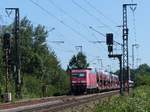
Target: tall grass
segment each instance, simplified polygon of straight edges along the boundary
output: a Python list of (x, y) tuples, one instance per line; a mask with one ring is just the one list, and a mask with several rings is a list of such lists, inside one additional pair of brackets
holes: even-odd
[(150, 112), (150, 86), (141, 86), (136, 88), (135, 88), (133, 92), (134, 93), (129, 96), (122, 96), (116, 97), (118, 96), (113, 97), (102, 102), (97, 105), (96, 104), (95, 112)]

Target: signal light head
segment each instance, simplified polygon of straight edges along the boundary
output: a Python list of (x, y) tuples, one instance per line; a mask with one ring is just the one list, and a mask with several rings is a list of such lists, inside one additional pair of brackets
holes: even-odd
[(10, 49), (11, 45), (11, 41), (10, 43), (11, 39), (10, 37), (11, 37), (10, 33), (5, 33), (3, 37), (3, 48), (6, 49)]
[(113, 45), (113, 34), (111, 33), (107, 33), (106, 36), (106, 44), (109, 45)]

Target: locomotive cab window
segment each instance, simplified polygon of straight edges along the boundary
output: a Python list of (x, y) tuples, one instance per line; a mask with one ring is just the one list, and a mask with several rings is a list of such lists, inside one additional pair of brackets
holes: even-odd
[(72, 77), (77, 78), (85, 78), (86, 74), (85, 76), (85, 73), (74, 73), (73, 72)]

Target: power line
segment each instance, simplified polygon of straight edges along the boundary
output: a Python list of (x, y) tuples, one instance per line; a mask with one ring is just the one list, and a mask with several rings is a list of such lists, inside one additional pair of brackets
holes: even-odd
[(30, 0), (33, 4), (37, 6), (46, 13), (50, 16), (54, 18), (59, 22), (71, 30), (76, 34), (81, 37), (83, 37), (81, 38), (85, 40), (88, 41), (86, 37), (75, 29), (61, 20), (56, 16), (49, 11), (44, 8), (40, 5), (34, 1), (32, 0)]
[(101, 35), (102, 37), (106, 37), (106, 35), (96, 30), (91, 26), (89, 28)]
[[(102, 41), (100, 41), (99, 40), (96, 35), (93, 34), (93, 35), (98, 41), (96, 43), (102, 44), (104, 42)], [(91, 26), (91, 28), (91, 29), (101, 35), (104, 36), (104, 34), (103, 33), (99, 32), (93, 28), (93, 30)], [(104, 46), (103, 49), (104, 47), (103, 51), (107, 51), (107, 50)], [(91, 40), (90, 42), (92, 42)], [(95, 43), (94, 45), (96, 45)], [(102, 42), (102, 43), (101, 43), (101, 42)]]
[(98, 42), (99, 40), (100, 39), (96, 36), (95, 35), (93, 32), (92, 35)]
[[(74, 22), (82, 26), (89, 31), (88, 26), (89, 28), (89, 26), (82, 23), (69, 14), (63, 9), (55, 3), (54, 2), (53, 0), (48, 0), (49, 4), (50, 3), (57, 9), (65, 15), (72, 19)], [(95, 39), (97, 39), (96, 37)]]
[[(92, 27), (90, 26), (89, 28), (101, 35), (103, 37), (106, 37), (106, 35), (98, 31)], [(119, 45), (122, 46), (122, 44), (114, 40), (114, 44), (115, 43)], [(105, 39), (106, 39), (107, 38), (105, 38)]]
[[(46, 13), (50, 16), (54, 18), (62, 24), (70, 29), (75, 33), (81, 37), (84, 37), (85, 40), (87, 41), (87, 38), (85, 38), (86, 37), (79, 32), (67, 24), (65, 23), (56, 16), (47, 10), (37, 3), (35, 1), (31, 0), (30, 0), (33, 4), (37, 6)], [(83, 39), (84, 38), (82, 38), (82, 39)], [(89, 42), (89, 41), (88, 40), (88, 42)], [(70, 52), (70, 51), (69, 50), (69, 52)]]
[(86, 0), (84, 0), (85, 3), (96, 11), (98, 14), (103, 16), (104, 18), (113, 23), (116, 25), (117, 25), (117, 22), (116, 22), (109, 17), (108, 17), (103, 13), (101, 13), (103, 12), (98, 9), (88, 1)]
[(87, 26), (83, 24), (72, 16), (66, 12), (66, 11), (56, 4), (55, 4), (53, 0), (48, 0), (49, 4), (50, 3), (61, 12), (65, 15), (72, 19), (75, 23), (82, 25), (82, 26), (87, 28)]
[[(77, 31), (70, 26), (66, 24), (61, 20), (55, 16), (55, 15), (51, 13), (47, 10), (41, 6), (37, 3), (32, 0), (30, 0), (30, 1), (41, 9), (49, 15), (53, 17), (62, 24), (69, 28), (77, 34), (82, 37), (84, 37), (81, 33)], [(66, 13), (62, 8), (61, 8), (58, 9), (64, 12), (63, 13), (67, 14)], [(55, 5), (53, 1), (49, 1), (52, 3), (56, 6), (56, 3)], [(74, 19), (76, 22), (80, 23), (80, 22)], [(72, 18), (74, 17), (69, 16)], [(58, 6), (57, 5), (57, 7), (58, 7)]]
[[(56, 27), (54, 31), (55, 33), (54, 32), (55, 36), (59, 38), (60, 37), (66, 38), (65, 37), (60, 31), (56, 30)], [(68, 45), (72, 44), (70, 45), (75, 46), (71, 43), (69, 42), (71, 41), (67, 42), (65, 40), (65, 44), (66, 42)], [(52, 33), (53, 35), (53, 32)]]
[[(81, 37), (84, 37), (85, 40), (89, 42), (90, 41), (86, 39), (86, 37), (79, 32), (75, 31), (74, 29), (63, 22), (63, 26), (64, 25), (70, 28), (71, 29)], [(37, 5), (41, 7), (39, 4)], [(59, 19), (58, 19), (59, 21), (61, 20)], [(34, 0), (30, 0), (32, 1)], [(36, 4), (37, 4), (37, 3), (36, 2)], [(43, 10), (43, 7), (42, 8)], [(49, 12), (49, 11), (48, 10), (48, 12)], [(79, 33), (80, 33), (80, 34), (79, 35)]]
[[(62, 49), (59, 45), (59, 47), (56, 48), (56, 47), (50, 50), (58, 49), (56, 50), (58, 50), (62, 52), (69, 53), (74, 53), (74, 51), (70, 50), (66, 50)], [(50, 44), (48, 42), (48, 46), (51, 48)]]
[[(82, 25), (83, 27), (87, 28), (90, 27), (86, 25), (81, 23), (81, 22), (76, 19), (70, 15), (64, 10), (62, 8), (55, 4), (53, 0), (48, 0), (49, 4), (50, 3), (61, 12), (70, 18), (75, 22), (78, 24)], [(98, 14), (101, 14), (106, 18), (108, 19), (103, 13), (98, 10), (99, 9), (94, 8), (95, 7), (91, 5), (88, 1), (85, 0), (83, 0), (87, 3), (91, 6), (98, 12), (100, 13)], [(95, 36), (94, 37), (96, 40), (100, 40)], [(102, 35), (104, 36), (103, 33)]]
[(84, 8), (76, 2), (73, 0), (72, 1), (72, 3), (81, 9), (87, 14), (99, 22), (107, 28), (116, 33), (116, 31), (115, 31), (108, 25), (104, 23), (97, 17), (91, 13), (86, 9)]
[[(57, 32), (55, 29), (56, 33), (55, 33), (59, 38), (59, 36), (66, 37), (64, 35), (57, 30)], [(73, 53), (73, 51), (69, 50), (63, 50), (61, 49), (63, 52)], [(74, 44), (68, 43), (71, 44), (72, 46), (76, 46)], [(107, 50), (102, 49), (105, 51)], [(97, 38), (96, 35), (95, 38)], [(98, 44), (97, 46), (99, 47)], [(60, 50), (60, 48), (58, 49)], [(66, 44), (66, 41), (65, 42)], [(87, 54), (87, 53), (86, 52), (86, 54)], [(89, 54), (88, 53), (88, 55), (89, 55)]]

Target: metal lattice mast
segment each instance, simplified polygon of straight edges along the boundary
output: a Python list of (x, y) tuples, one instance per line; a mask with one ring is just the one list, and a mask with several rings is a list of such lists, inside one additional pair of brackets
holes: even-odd
[(19, 17), (20, 19), (19, 14), (19, 8), (16, 8), (15, 11), (15, 33), (14, 31), (15, 35), (15, 41), (16, 55), (16, 73), (17, 77), (16, 84), (16, 97), (19, 98), (21, 97), (21, 84), (20, 69), (20, 50), (19, 43), (20, 45), (19, 34)]
[(128, 32), (127, 17), (127, 6), (135, 6), (138, 4), (123, 4), (123, 85), (124, 91), (127, 83), (127, 90), (129, 93), (129, 81), (128, 83), (129, 77), (129, 63), (128, 48)]
[(125, 71), (128, 71), (128, 34), (127, 19), (127, 5), (125, 4), (123, 4), (123, 87), (125, 91), (125, 79), (126, 81), (125, 76), (128, 76), (128, 73)]
[(20, 46), (19, 31), (19, 27), (20, 27), (19, 23), (20, 17), (19, 12), (19, 8), (6, 8), (6, 10), (8, 10), (13, 11), (11, 10), (15, 11), (15, 15), (14, 28), (14, 33), (13, 31), (14, 35), (15, 46), (14, 44), (15, 48), (15, 60), (14, 58), (15, 64), (14, 65), (15, 67), (14, 72), (15, 76), (16, 90), (16, 98), (21, 98), (21, 78), (20, 71), (21, 67), (20, 54)]

